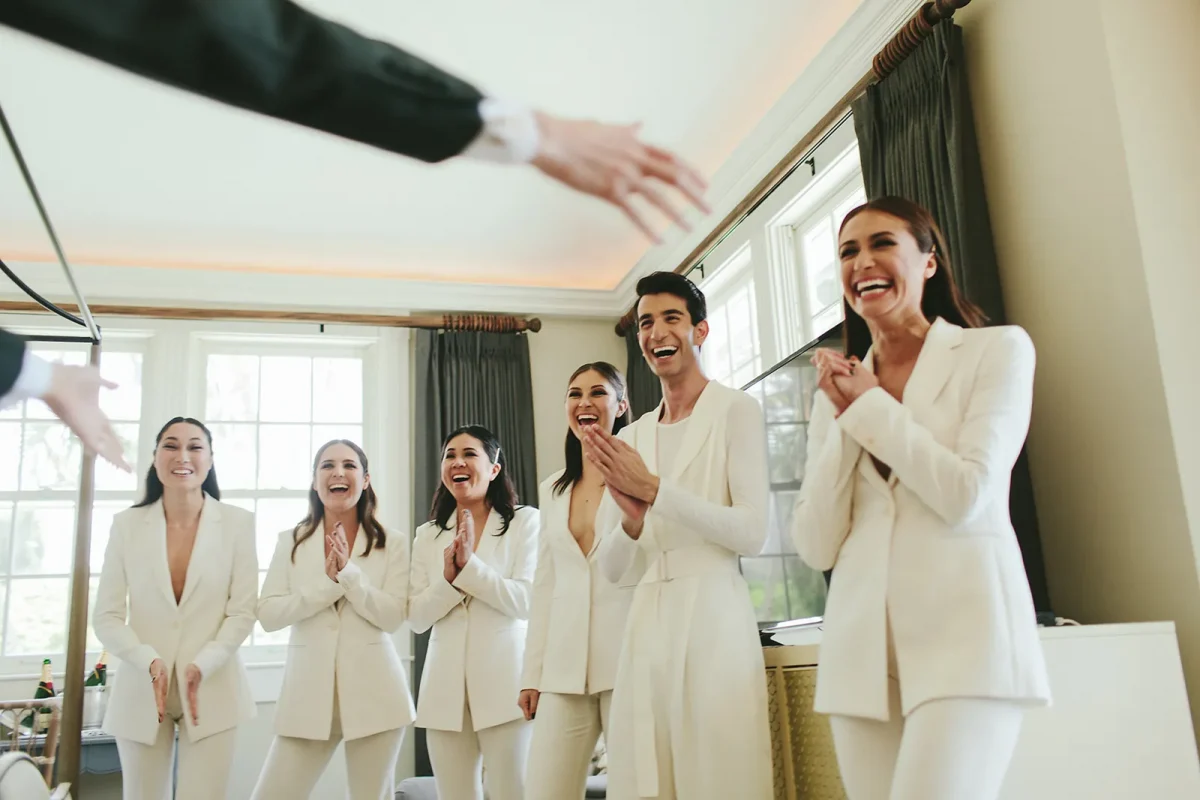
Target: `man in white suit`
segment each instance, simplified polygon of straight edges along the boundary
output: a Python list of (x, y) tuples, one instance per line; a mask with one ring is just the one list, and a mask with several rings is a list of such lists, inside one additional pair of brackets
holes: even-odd
[(641, 548), (648, 566), (634, 593), (612, 699), (608, 796), (613, 800), (644, 798), (700, 800), (735, 797), (745, 800), (766, 800), (772, 796), (772, 773), (764, 665), (753, 608), (737, 557), (759, 554), (767, 537), (768, 482), (763, 414), (753, 398), (704, 377), (698, 354), (708, 332), (704, 295), (686, 278), (674, 273), (653, 273), (639, 281), (637, 319), (641, 352), (662, 383), (663, 402), (615, 437), (593, 426), (586, 433), (584, 454), (602, 469), (608, 492), (605, 502), (617, 504), (622, 522), (601, 542), (599, 554), (607, 579), (619, 581)]

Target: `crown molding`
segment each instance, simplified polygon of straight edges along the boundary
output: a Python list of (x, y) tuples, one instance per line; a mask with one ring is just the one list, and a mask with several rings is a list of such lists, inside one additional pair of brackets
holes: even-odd
[[(722, 221), (788, 153), (870, 70), (872, 60), (879, 51), (921, 7), (923, 0), (863, 0), (842, 27), (818, 53), (797, 80), (720, 168), (710, 182), (709, 201), (713, 211), (706, 219)], [(650, 272), (675, 270), (715, 227), (696, 225), (691, 232), (682, 232), (646, 253), (615, 289), (618, 313), (623, 314), (633, 296), (637, 280)]]
[[(72, 271), (88, 303), (98, 302), (228, 307), (291, 308), (401, 314), (444, 311), (608, 318), (617, 317), (618, 296), (610, 290), (591, 290), (335, 276), (98, 265), (72, 265)], [(69, 286), (58, 264), (39, 262), (8, 262), (10, 267), (39, 293), (56, 301), (74, 302)], [(15, 286), (0, 279), (0, 298), (24, 300), (28, 298)]]

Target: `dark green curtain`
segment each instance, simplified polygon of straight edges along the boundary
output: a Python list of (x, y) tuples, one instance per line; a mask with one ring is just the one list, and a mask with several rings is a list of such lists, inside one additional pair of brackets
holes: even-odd
[[(1006, 318), (977, 144), (963, 52), (962, 28), (943, 22), (891, 75), (873, 86), (852, 107), (867, 197), (898, 195), (919, 203), (932, 211), (946, 237), (954, 278), (966, 297), (982, 309), (992, 324), (1004, 324)], [(1036, 609), (1043, 613), (1051, 610), (1028, 460), (1023, 449), (1012, 474), (1010, 512), (1023, 555)]]
[(627, 350), (627, 359), (626, 376), (632, 414), (635, 419), (657, 407), (662, 398), (661, 384), (647, 364), (641, 352), (636, 329), (630, 329), (625, 335)]
[[(537, 499), (537, 479), (532, 388), (528, 340), (525, 334), (509, 334), (420, 330), (416, 332), (414, 367), (415, 407), (414, 424), (413, 529), (427, 521), (433, 494), (440, 480), (440, 450), (443, 437), (459, 425), (478, 423), (493, 431), (499, 438), (508, 469), (522, 503), (535, 504)], [(423, 728), (415, 730), (416, 775), (432, 775)], [(413, 681), (417, 692), (428, 646), (428, 633), (415, 637)]]

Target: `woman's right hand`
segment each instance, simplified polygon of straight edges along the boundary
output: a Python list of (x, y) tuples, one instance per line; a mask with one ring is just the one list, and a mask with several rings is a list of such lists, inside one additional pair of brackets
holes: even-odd
[(164, 660), (157, 658), (150, 663), (149, 671), (156, 702), (158, 721), (162, 723), (166, 715), (166, 708), (169, 679)]
[(518, 704), (524, 715), (525, 720), (533, 720), (535, 716), (540, 696), (539, 690), (533, 689), (522, 689), (519, 696)]
[(452, 585), (457, 578), (460, 571), (456, 562), (457, 551), (459, 544), (459, 540), (456, 536), (444, 551), (444, 570), (443, 574), (446, 582)]

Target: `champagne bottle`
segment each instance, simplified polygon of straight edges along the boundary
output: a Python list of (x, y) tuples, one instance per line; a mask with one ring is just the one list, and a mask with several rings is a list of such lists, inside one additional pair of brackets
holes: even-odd
[[(54, 698), (56, 694), (53, 683), (51, 659), (47, 658), (43, 660), (41, 676), (38, 686), (35, 692), (34, 699)], [(50, 707), (42, 707), (37, 714), (37, 730), (43, 730), (48, 724), (50, 711)], [(34, 715), (32, 714), (23, 719), (21, 724), (25, 727), (34, 727)]]
[(85, 687), (100, 686), (106, 685), (106, 668), (107, 652), (103, 651), (96, 665), (86, 678), (85, 683)]

